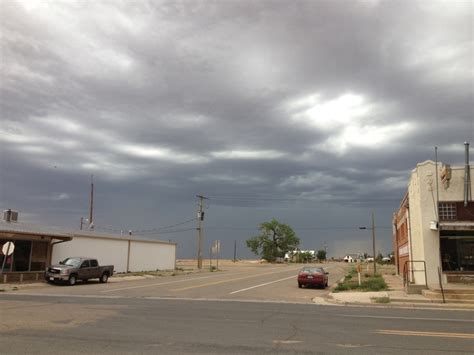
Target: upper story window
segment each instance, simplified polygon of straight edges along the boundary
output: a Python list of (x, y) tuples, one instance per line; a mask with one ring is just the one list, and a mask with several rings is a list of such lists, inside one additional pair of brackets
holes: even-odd
[(457, 220), (457, 213), (456, 204), (454, 203), (450, 203), (442, 202), (440, 203), (439, 204), (439, 219), (442, 220)]

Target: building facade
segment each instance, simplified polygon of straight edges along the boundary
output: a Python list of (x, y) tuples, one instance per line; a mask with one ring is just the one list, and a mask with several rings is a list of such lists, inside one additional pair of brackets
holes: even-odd
[(393, 217), (393, 240), (397, 270), (404, 278), (407, 283), (432, 287), (438, 287), (440, 283), (457, 282), (474, 282), (474, 203), (471, 196), (473, 187), (471, 176), (474, 170), (467, 165), (463, 167), (451, 167), (447, 165), (439, 164), (436, 172), (436, 163), (432, 161), (426, 161), (417, 165), (411, 173), (406, 194), (403, 199), (398, 210)]
[(114, 265), (115, 272), (134, 272), (164, 270), (171, 270), (175, 269), (176, 255), (176, 244), (165, 241), (144, 239), (137, 237), (126, 237), (93, 233), (83, 232), (80, 234), (74, 233), (72, 240), (67, 243), (57, 244), (52, 251), (52, 264), (55, 264), (64, 259), (71, 256), (85, 256), (95, 258), (103, 265)]
[[(77, 231), (69, 231), (57, 228), (31, 225), (20, 223), (0, 221), (0, 283), (41, 280), (47, 266), (57, 263), (67, 257), (76, 256), (84, 256), (98, 259), (100, 264), (113, 264), (116, 272), (150, 271), (159, 270), (170, 270), (175, 268), (176, 256), (176, 243), (158, 240), (147, 239), (136, 236), (119, 236), (93, 232)], [(4, 245), (15, 245), (11, 250), (2, 251)]]

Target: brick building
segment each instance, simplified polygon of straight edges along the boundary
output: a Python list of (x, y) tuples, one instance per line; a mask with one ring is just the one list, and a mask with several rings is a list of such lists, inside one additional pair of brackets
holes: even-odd
[(425, 285), (434, 287), (439, 286), (439, 278), (444, 283), (453, 283), (457, 282), (468, 283), (474, 282), (474, 203), (472, 199), (473, 182), (470, 178), (473, 170), (468, 163), (468, 144), (466, 150), (466, 165), (462, 167), (453, 167), (443, 164), (438, 164), (438, 172), (436, 172), (436, 164), (432, 161), (426, 161), (417, 165), (411, 173), (408, 185), (408, 190), (403, 199), (398, 210), (393, 217), (393, 223), (394, 235), (393, 240), (397, 270), (409, 284), (420, 285)]

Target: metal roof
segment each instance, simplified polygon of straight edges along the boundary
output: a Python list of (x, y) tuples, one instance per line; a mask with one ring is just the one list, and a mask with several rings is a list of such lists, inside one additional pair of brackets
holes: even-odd
[(60, 227), (44, 226), (33, 224), (29, 224), (21, 222), (10, 222), (0, 221), (0, 234), (11, 233), (24, 235), (47, 236), (63, 240), (70, 240), (75, 237), (79, 237), (103, 239), (124, 240), (138, 241), (156, 243), (177, 245), (175, 242), (159, 240), (155, 237), (150, 237), (131, 235), (122, 235), (98, 232), (97, 231), (79, 230), (72, 230)]
[(54, 237), (52, 238), (63, 240), (70, 240), (74, 237), (71, 232), (61, 228), (53, 227), (48, 227), (29, 224), (20, 223), (16, 222), (10, 222), (0, 221), (0, 234), (5, 234), (7, 233), (20, 235), (43, 236)]

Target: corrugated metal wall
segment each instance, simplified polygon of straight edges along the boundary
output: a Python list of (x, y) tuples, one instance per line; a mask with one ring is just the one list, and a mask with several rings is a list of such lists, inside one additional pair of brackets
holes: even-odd
[[(75, 256), (81, 256), (94, 258), (98, 259), (100, 265), (114, 265), (116, 272), (127, 272), (128, 244), (128, 240), (123, 240), (109, 239), (97, 237), (91, 237), (75, 236), (72, 241), (67, 242), (54, 245), (52, 255), (52, 263), (54, 264), (68, 257)], [(166, 244), (132, 240), (130, 246), (129, 271), (141, 271), (168, 270), (175, 268), (175, 254), (176, 245), (172, 244)]]

